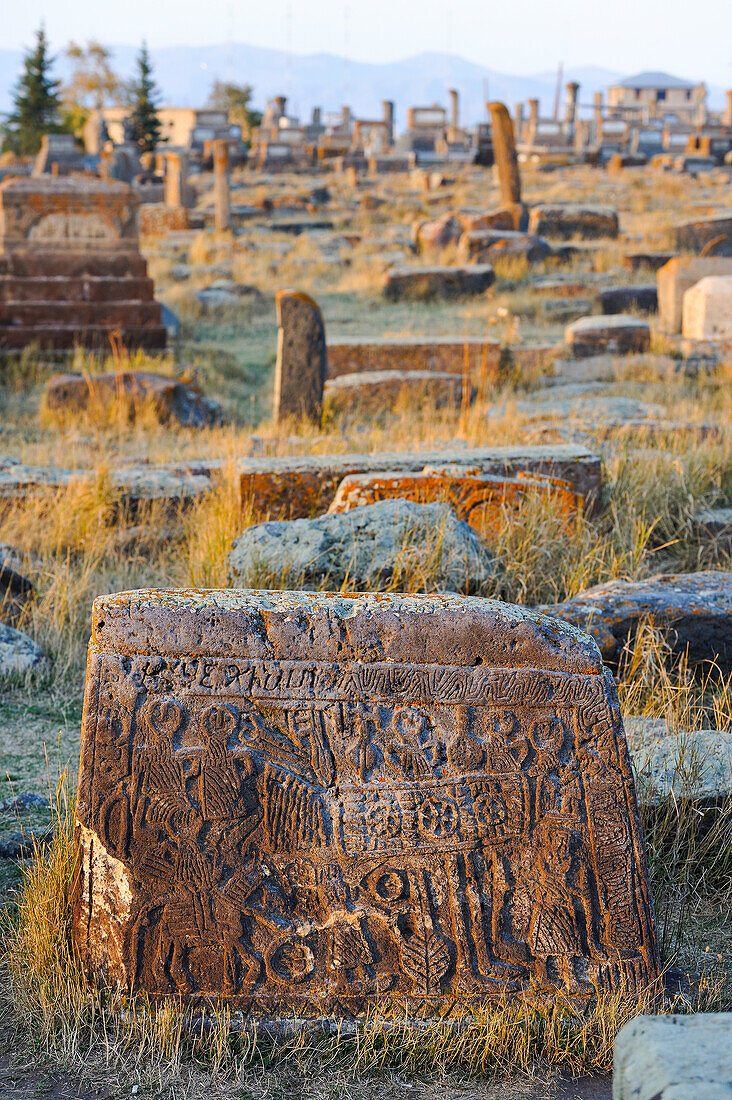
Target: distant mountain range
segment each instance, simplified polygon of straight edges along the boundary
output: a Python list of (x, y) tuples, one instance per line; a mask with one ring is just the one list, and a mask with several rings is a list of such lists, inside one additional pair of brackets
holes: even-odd
[[(234, 43), (210, 46), (178, 46), (151, 50), (155, 76), (167, 106), (202, 106), (206, 101), (215, 78), (251, 84), (254, 89), (254, 106), (262, 108), (268, 98), (276, 94), (288, 94), (288, 112), (307, 118), (313, 106), (321, 106), (326, 113), (338, 111), (342, 104), (350, 105), (356, 117), (381, 117), (381, 100), (388, 99), (395, 101), (397, 126), (403, 127), (409, 105), (447, 104), (447, 88), (456, 87), (461, 94), (461, 122), (467, 126), (484, 118), (486, 99), (503, 100), (512, 111), (515, 102), (533, 97), (540, 99), (542, 116), (551, 116), (556, 92), (557, 74), (549, 72), (527, 75), (507, 74), (446, 53), (427, 53), (385, 64), (359, 62), (328, 54), (290, 55), (283, 51)], [(561, 84), (573, 79), (581, 83), (580, 102), (589, 112), (594, 94), (628, 74), (590, 66), (565, 71)], [(0, 112), (7, 111), (22, 62), (22, 51), (0, 50)], [(124, 77), (132, 73), (137, 47), (116, 45), (113, 49), (115, 69)], [(724, 103), (723, 89), (710, 86), (710, 107), (719, 109)], [(69, 69), (65, 58), (59, 57), (55, 67), (56, 75), (63, 79)], [(678, 74), (696, 81), (698, 74)]]

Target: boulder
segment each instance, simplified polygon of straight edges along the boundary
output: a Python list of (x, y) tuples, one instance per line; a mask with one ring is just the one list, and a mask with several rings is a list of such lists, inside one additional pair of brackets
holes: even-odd
[(495, 272), (490, 264), (467, 264), (462, 266), (398, 266), (390, 268), (386, 274), (383, 290), (384, 297), (391, 301), (408, 300), (456, 299), (482, 294), (495, 283)]
[(646, 352), (650, 347), (650, 328), (647, 322), (625, 314), (583, 317), (571, 323), (565, 330), (565, 341), (574, 357), (584, 358), (607, 352), (619, 355)]
[(732, 572), (710, 570), (689, 574), (663, 574), (639, 581), (614, 580), (585, 590), (563, 603), (541, 607), (544, 613), (572, 623), (595, 637), (606, 660), (616, 660), (624, 644), (634, 633), (641, 619), (648, 618), (656, 626), (667, 631), (675, 653), (688, 652), (691, 662), (716, 661), (725, 672), (732, 670)]
[(624, 1025), (616, 1037), (614, 1051), (613, 1100), (730, 1100), (732, 1093), (732, 1012), (674, 1015), (638, 1016)]
[(42, 652), (33, 640), (26, 634), (4, 624), (0, 623), (0, 675), (26, 672), (38, 666), (43, 660)]
[(288, 575), (304, 587), (326, 583), (339, 588), (347, 579), (355, 588), (383, 588), (407, 560), (416, 564), (436, 563), (435, 582), (443, 589), (476, 591), (495, 571), (494, 560), (468, 524), (459, 520), (446, 504), (422, 504), (401, 500), (388, 500), (340, 514), (329, 514), (313, 520), (304, 519), (261, 523), (248, 528), (234, 542), (228, 558), (230, 579), (233, 584), (247, 586), (248, 581), (262, 571), (270, 575)]
[(583, 239), (617, 238), (619, 231), (618, 213), (612, 208), (603, 206), (585, 206), (568, 202), (567, 204), (542, 204), (532, 207), (529, 214), (529, 232), (534, 234), (565, 239), (576, 237)]
[(381, 371), (377, 370), (346, 374), (329, 380), (324, 385), (323, 406), (325, 415), (361, 417), (390, 411), (398, 404), (406, 404), (414, 408), (428, 406), (433, 408), (460, 407), (463, 391), (463, 374), (415, 370), (407, 371), (397, 370)]
[(721, 507), (717, 508), (700, 509), (692, 516), (692, 526), (696, 535), (705, 539), (718, 541), (720, 548), (728, 553), (732, 553), (732, 507)]
[(53, 376), (46, 385), (42, 405), (44, 415), (54, 421), (62, 424), (86, 414), (108, 417), (119, 413), (131, 423), (140, 415), (153, 415), (160, 424), (177, 424), (182, 427), (197, 428), (213, 427), (223, 423), (223, 412), (219, 403), (205, 396), (197, 385), (173, 378), (140, 371), (122, 371), (98, 375), (64, 374)]

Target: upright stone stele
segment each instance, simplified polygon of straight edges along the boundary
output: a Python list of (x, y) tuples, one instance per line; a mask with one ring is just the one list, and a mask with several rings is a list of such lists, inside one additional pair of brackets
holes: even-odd
[(513, 126), (509, 113), (504, 104), (497, 102), (487, 104), (491, 114), (494, 157), (499, 179), (502, 204), (513, 211), (515, 228), (519, 228), (523, 217), (523, 210), (521, 198), (521, 184)]
[(277, 320), (279, 325), (273, 415), (276, 423), (289, 416), (309, 419), (318, 423), (321, 417), (327, 362), (325, 329), (321, 312), (316, 302), (302, 291), (281, 290), (276, 293)]
[(505, 994), (640, 990), (658, 977), (649, 885), (630, 764), (615, 688), (593, 641), (570, 626), (509, 605), (469, 597), (222, 591), (142, 591), (103, 597), (95, 601), (87, 676), (75, 835), (77, 866), (73, 906), (74, 942), (89, 973), (121, 988), (194, 1005), (225, 997), (231, 1006), (253, 1014), (359, 1015), (378, 1003), (422, 1013), (457, 1002), (476, 1006)]
[(215, 139), (213, 144), (214, 190), (214, 206), (215, 228), (217, 232), (225, 232), (231, 228), (230, 190), (229, 179), (229, 145), (226, 139)]
[(164, 200), (166, 205), (172, 207), (185, 207), (187, 203), (187, 158), (185, 154), (174, 152), (166, 152), (165, 159)]

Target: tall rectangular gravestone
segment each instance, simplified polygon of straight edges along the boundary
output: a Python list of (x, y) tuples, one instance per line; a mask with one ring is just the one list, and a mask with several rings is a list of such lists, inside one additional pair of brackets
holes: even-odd
[(142, 591), (103, 597), (95, 602), (88, 666), (76, 829), (77, 867), (72, 934), (89, 973), (121, 987), (198, 1004), (220, 997), (246, 1012), (358, 1015), (376, 1004), (395, 1003), (420, 1012), (457, 1000), (473, 1006), (505, 993), (638, 989), (657, 978), (657, 959), (648, 878), (629, 759), (614, 686), (592, 639), (567, 625), (506, 604), (471, 598), (231, 591)]

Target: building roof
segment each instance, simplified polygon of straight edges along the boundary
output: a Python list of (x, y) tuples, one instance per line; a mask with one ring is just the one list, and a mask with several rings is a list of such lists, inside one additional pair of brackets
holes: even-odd
[(696, 86), (690, 82), (664, 72), (652, 71), (647, 71), (632, 76), (618, 82), (616, 86), (628, 88), (648, 88), (652, 89), (661, 88), (692, 89)]

